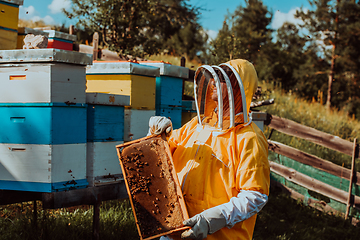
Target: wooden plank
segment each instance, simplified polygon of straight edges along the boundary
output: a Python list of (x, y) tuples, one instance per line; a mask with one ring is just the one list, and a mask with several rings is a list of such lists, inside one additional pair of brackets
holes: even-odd
[(82, 189), (79, 189), (67, 191), (50, 193), (43, 193), (42, 195), (43, 209), (52, 209), (68, 207), (80, 205), (95, 205), (99, 198), (101, 198), (101, 201), (106, 201), (116, 199), (123, 199), (128, 197), (127, 192), (124, 181), (122, 181), (117, 183), (104, 185)]
[[(304, 139), (323, 146), (343, 153), (352, 156), (353, 151), (353, 147), (352, 143), (337, 136), (322, 132), (313, 128), (302, 125), (293, 121), (276, 116), (272, 115), (271, 120), (268, 126), (280, 132), (297, 137)], [(357, 154), (359, 157), (359, 149)]]
[(349, 187), (348, 199), (347, 203), (347, 207), (345, 215), (345, 219), (347, 219), (350, 209), (352, 197), (352, 189), (353, 181), (355, 170), (355, 162), (356, 154), (357, 140), (355, 137), (354, 142), (354, 148), (352, 159), (351, 171)]
[[(327, 161), (315, 156), (301, 151), (278, 142), (274, 141), (268, 140), (269, 150), (282, 155), (290, 158), (297, 161), (311, 166), (320, 170), (325, 171), (331, 174), (345, 179), (350, 180), (350, 176), (351, 172), (349, 169), (342, 167), (331, 162)], [(358, 171), (356, 174), (356, 181), (355, 183), (360, 185), (360, 174)]]
[[(347, 197), (348, 193), (344, 191), (340, 190), (322, 182), (312, 178), (304, 174), (300, 173), (295, 170), (274, 162), (270, 162), (270, 167), (271, 171), (285, 178), (290, 181), (306, 188), (331, 198), (339, 202), (346, 204), (347, 202)], [(360, 197), (354, 195), (354, 207), (360, 209)]]
[(124, 141), (117, 141), (113, 142), (87, 142), (87, 160), (86, 165), (87, 179), (89, 183), (89, 186), (91, 186), (103, 183), (112, 183), (123, 180), (122, 174), (119, 161), (116, 150), (116, 145), (122, 144)]
[(146, 136), (148, 132), (149, 128), (149, 120), (151, 116), (155, 116), (155, 110), (145, 110), (129, 109), (125, 109), (124, 126), (124, 140), (125, 142), (137, 139), (139, 139)]

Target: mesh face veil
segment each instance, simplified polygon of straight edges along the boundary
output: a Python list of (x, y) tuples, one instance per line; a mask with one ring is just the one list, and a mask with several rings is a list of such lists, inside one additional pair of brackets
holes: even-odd
[[(194, 90), (198, 119), (199, 124), (203, 125), (208, 124), (219, 129), (224, 130), (231, 128), (239, 124), (247, 124), (249, 121), (247, 103), (247, 99), (245, 93), (244, 86), (240, 75), (235, 68), (228, 63), (224, 63), (217, 66), (204, 65), (199, 67), (195, 73), (194, 84)], [(256, 86), (257, 84), (257, 75), (256, 77)]]

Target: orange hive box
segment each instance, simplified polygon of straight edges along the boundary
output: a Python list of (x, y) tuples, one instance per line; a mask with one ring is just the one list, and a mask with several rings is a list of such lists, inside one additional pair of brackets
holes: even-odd
[(174, 168), (171, 154), (169, 150), (168, 143), (159, 136), (153, 135), (116, 146), (119, 159), (126, 185), (136, 222), (138, 231), (141, 239), (153, 239), (164, 235), (179, 234), (184, 230), (190, 228), (183, 226), (182, 222), (186, 219), (188, 219), (188, 215), (178, 179)]

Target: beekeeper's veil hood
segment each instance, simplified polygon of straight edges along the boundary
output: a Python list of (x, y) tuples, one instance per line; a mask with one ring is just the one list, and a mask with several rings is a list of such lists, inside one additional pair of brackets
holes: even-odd
[(241, 59), (237, 59), (215, 66), (204, 65), (199, 67), (195, 73), (194, 84), (194, 90), (196, 101), (196, 105), (198, 118), (198, 122), (202, 125), (207, 124), (225, 130), (236, 126), (240, 124), (249, 124), (251, 120), (249, 116), (250, 106), (252, 98), (258, 86), (258, 80), (255, 68), (250, 62)]

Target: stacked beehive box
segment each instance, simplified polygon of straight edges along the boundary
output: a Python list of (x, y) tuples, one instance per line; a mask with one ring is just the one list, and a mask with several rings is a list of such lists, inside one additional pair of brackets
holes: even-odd
[(26, 27), (19, 27), (18, 29), (17, 44), (16, 48), (19, 49), (23, 49), (24, 41), (24, 39), (27, 34), (42, 35), (48, 37), (49, 37), (49, 33), (43, 31), (38, 29), (34, 29)]
[(130, 96), (99, 93), (87, 93), (86, 96), (88, 106), (87, 115), (87, 178), (90, 187), (98, 184), (113, 183), (123, 179), (122, 173), (119, 163), (115, 146), (123, 143), (124, 137), (124, 106), (128, 106), (130, 103)]
[(155, 115), (155, 103), (156, 79), (159, 75), (159, 68), (131, 62), (123, 62), (119, 61), (111, 62), (95, 62), (95, 63), (87, 68), (87, 92), (95, 92), (130, 96), (130, 105), (125, 109), (124, 126), (124, 141), (129, 141), (133, 139), (138, 139), (146, 136), (149, 127), (148, 122), (150, 117)]
[(0, 50), (4, 50), (15, 49), (16, 47), (18, 31), (19, 6), (23, 4), (23, 0), (0, 0), (0, 10), (1, 8), (0, 15)]
[(23, 40), (27, 34), (42, 35), (48, 37), (48, 44), (47, 48), (52, 48), (65, 50), (72, 51), (74, 42), (77, 40), (77, 36), (62, 32), (53, 30), (41, 29), (33, 29), (25, 27), (18, 28), (17, 44), (16, 48), (18, 49), (22, 49), (24, 44)]
[(61, 32), (53, 30), (42, 30), (46, 33), (48, 33), (48, 48), (53, 48), (67, 50), (72, 51), (74, 42), (77, 40), (77, 36), (66, 33)]
[(157, 67), (160, 69), (160, 75), (156, 79), (156, 115), (168, 117), (172, 120), (173, 128), (176, 129), (181, 127), (182, 119), (182, 99), (183, 83), (183, 79), (187, 79), (189, 75), (189, 69), (184, 67), (169, 64), (162, 62), (155, 62), (145, 61), (140, 63), (150, 66)]
[(87, 115), (85, 85), (86, 87), (86, 77), (85, 66), (92, 63), (92, 55), (55, 49), (32, 49), (30, 50), (5, 50), (0, 52), (0, 122), (2, 126), (0, 130), (0, 189), (43, 192), (51, 192), (86, 187), (87, 183), (86, 176), (86, 153), (87, 131), (86, 127)]

